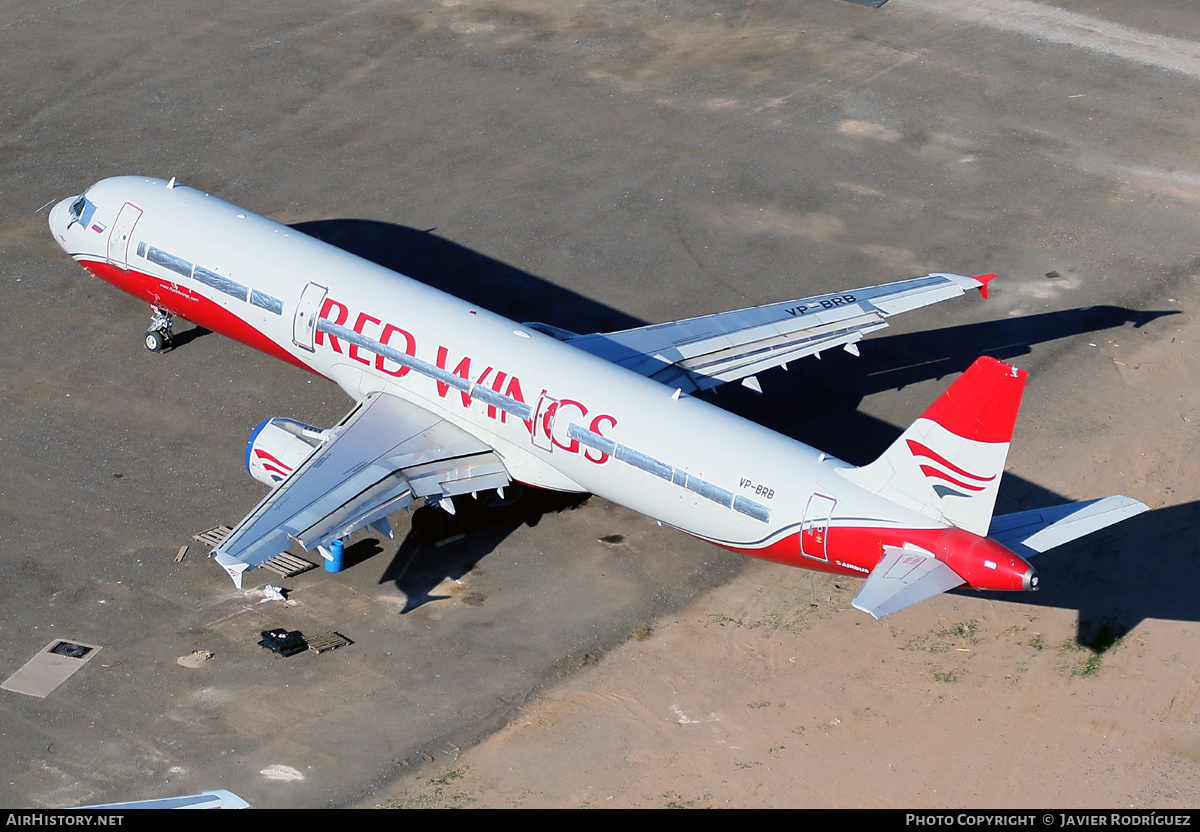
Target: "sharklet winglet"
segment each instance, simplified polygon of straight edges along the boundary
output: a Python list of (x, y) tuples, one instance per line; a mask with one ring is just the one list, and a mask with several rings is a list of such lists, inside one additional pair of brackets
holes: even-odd
[(249, 568), (249, 564), (234, 559), (219, 550), (213, 552), (212, 556), (217, 562), (229, 575), (238, 589), (243, 589), (243, 573)]
[(978, 288), (980, 293), (985, 299), (989, 298), (989, 283), (998, 276), (994, 273), (990, 274), (974, 276), (973, 279), (977, 281), (981, 284)]

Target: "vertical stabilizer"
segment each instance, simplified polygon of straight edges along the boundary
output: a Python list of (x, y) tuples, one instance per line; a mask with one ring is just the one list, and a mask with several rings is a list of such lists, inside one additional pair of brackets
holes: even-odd
[(862, 468), (842, 470), (843, 476), (863, 488), (924, 515), (982, 536), (987, 534), (1027, 375), (1025, 371), (989, 357), (981, 357), (876, 461)]

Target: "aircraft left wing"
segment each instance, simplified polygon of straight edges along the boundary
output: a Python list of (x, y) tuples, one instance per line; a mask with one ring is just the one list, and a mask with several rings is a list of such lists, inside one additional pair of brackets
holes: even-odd
[(324, 434), (324, 441), (238, 525), (211, 554), (240, 588), (243, 571), (258, 566), (297, 543), (310, 552), (369, 524), (391, 537), (386, 516), (411, 504), (418, 497), (441, 499), (485, 489), (502, 488), (511, 481), (503, 464), (490, 447), (466, 432), (425, 409), (385, 393), (374, 393), (358, 405), (336, 426)]
[(926, 553), (888, 546), (880, 562), (870, 574), (851, 604), (878, 619), (962, 585), (965, 581), (945, 563)]
[(743, 384), (761, 393), (753, 374), (840, 346), (857, 355), (857, 342), (866, 334), (887, 326), (887, 317), (960, 296), (970, 289), (978, 289), (986, 296), (988, 283), (995, 275), (972, 277), (936, 272), (927, 276), (839, 293), (828, 294), (609, 333), (577, 335), (556, 330), (556, 336), (585, 351), (688, 393), (712, 388), (730, 381), (743, 380)]
[(73, 807), (82, 810), (111, 810), (122, 811), (140, 809), (242, 809), (251, 808), (250, 804), (239, 796), (228, 790), (221, 789), (206, 791), (199, 794), (170, 798), (162, 798)]

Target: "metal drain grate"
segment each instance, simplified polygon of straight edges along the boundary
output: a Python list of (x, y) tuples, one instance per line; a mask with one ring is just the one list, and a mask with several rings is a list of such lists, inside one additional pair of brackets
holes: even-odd
[(92, 647), (67, 641), (59, 641), (46, 652), (50, 653), (60, 655), (75, 659), (82, 659), (94, 649)]
[(3, 689), (40, 698), (47, 696), (98, 653), (101, 646), (60, 639), (55, 639), (0, 685)]

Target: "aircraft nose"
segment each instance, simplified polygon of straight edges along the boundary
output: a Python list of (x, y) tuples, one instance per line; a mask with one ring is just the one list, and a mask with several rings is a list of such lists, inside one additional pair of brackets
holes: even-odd
[(52, 233), (61, 246), (66, 247), (66, 233), (70, 206), (78, 197), (67, 197), (60, 201), (50, 210), (48, 221)]

